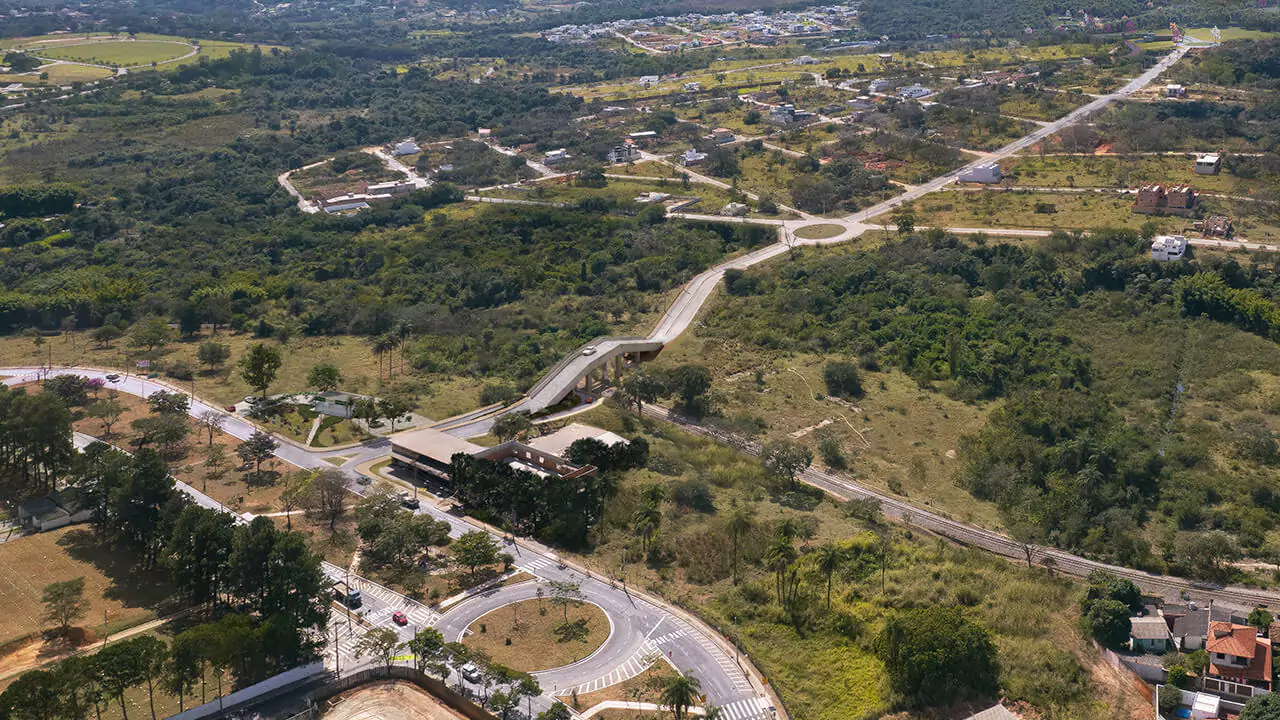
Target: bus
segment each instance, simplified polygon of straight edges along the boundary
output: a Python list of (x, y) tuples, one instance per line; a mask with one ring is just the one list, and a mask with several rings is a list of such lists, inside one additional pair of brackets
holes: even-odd
[(362, 597), (360, 589), (349, 588), (345, 581), (337, 581), (333, 587), (335, 598), (349, 608), (359, 608), (362, 604)]

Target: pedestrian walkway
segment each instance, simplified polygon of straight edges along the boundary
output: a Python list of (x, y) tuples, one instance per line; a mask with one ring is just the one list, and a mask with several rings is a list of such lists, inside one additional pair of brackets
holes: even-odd
[(755, 696), (726, 705), (721, 708), (721, 717), (730, 720), (754, 720), (758, 718), (771, 716), (767, 699), (758, 696)]
[(533, 575), (537, 575), (537, 571), (551, 566), (555, 563), (549, 559), (545, 558), (537, 558), (529, 562), (516, 566), (516, 569)]

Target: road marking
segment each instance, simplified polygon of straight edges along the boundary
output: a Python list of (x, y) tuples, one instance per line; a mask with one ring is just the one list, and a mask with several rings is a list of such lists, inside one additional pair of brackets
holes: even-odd
[(544, 558), (539, 558), (519, 566), (518, 564), (517, 569), (527, 573), (537, 575), (536, 571), (543, 569), (553, 564), (551, 560)]
[(730, 720), (754, 720), (766, 715), (768, 706), (767, 700), (758, 696), (754, 696), (749, 698), (737, 701), (721, 707), (723, 715)]

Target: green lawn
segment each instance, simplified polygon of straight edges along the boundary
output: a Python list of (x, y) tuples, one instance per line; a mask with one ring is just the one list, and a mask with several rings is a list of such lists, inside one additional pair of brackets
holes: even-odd
[(193, 49), (189, 46), (173, 42), (120, 40), (119, 41), (94, 42), (78, 45), (61, 45), (56, 47), (42, 48), (36, 51), (42, 56), (73, 61), (109, 65), (128, 66), (143, 65), (172, 59), (186, 54)]

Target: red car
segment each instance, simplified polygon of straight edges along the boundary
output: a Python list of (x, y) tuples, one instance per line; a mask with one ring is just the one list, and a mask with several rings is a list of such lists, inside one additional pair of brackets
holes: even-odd
[(236, 410), (236, 406), (234, 405), (227, 405), (226, 407), (225, 405), (225, 410), (229, 412), (235, 412)]
[(397, 624), (402, 626), (407, 625), (407, 617), (404, 613), (400, 611), (395, 611), (392, 616), (392, 620)]

